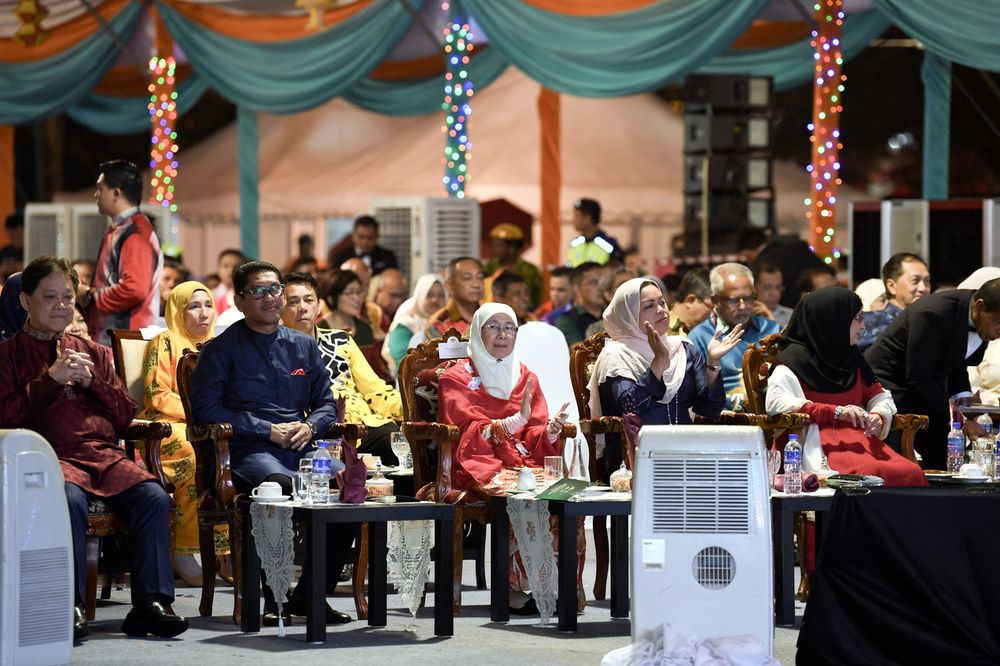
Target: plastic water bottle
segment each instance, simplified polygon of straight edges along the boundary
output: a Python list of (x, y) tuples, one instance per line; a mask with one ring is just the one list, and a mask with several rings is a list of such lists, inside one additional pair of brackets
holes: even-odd
[(310, 499), (313, 504), (329, 504), (329, 487), (331, 475), (331, 455), (327, 448), (328, 441), (324, 440), (317, 440), (317, 449), (313, 456), (313, 469), (311, 478)]
[(1000, 481), (1000, 460), (1000, 436), (998, 436), (995, 441), (994, 469), (994, 481)]
[(787, 444), (784, 449), (784, 492), (788, 494), (800, 494), (802, 491), (801, 470), (802, 454), (802, 449), (798, 439), (798, 435), (793, 433), (789, 435)]
[(991, 417), (987, 414), (984, 413), (977, 418), (976, 421), (988, 436), (989, 434), (992, 438), (993, 432), (993, 423)]
[(951, 473), (957, 473), (964, 461), (965, 443), (965, 436), (961, 429), (961, 422), (953, 422), (947, 440), (947, 471)]

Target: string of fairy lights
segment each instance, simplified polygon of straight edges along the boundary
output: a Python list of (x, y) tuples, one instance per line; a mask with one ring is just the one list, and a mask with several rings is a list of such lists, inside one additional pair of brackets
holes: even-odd
[(442, 2), (441, 9), (449, 13), (450, 18), (443, 30), (446, 62), (445, 86), (442, 108), (446, 118), (441, 130), (445, 135), (444, 155), (442, 161), (445, 167), (443, 180), (445, 196), (462, 199), (466, 197), (465, 188), (469, 179), (469, 162), (471, 158), (471, 144), (468, 138), (468, 119), (472, 112), (470, 101), (474, 93), (474, 86), (469, 76), (468, 66), (474, 46), (472, 33), (468, 23), (451, 11), (448, 2)]
[(835, 223), (838, 187), (842, 182), (839, 176), (840, 167), (839, 152), (843, 147), (839, 124), (846, 78), (842, 73), (843, 58), (841, 40), (844, 16), (841, 0), (821, 0), (813, 5), (818, 25), (811, 33), (815, 64), (813, 119), (809, 125), (812, 157), (807, 169), (811, 178), (810, 195), (803, 201), (808, 208), (806, 217), (809, 224), (812, 250), (827, 264), (831, 264), (841, 256), (841, 249), (836, 243)]
[(151, 187), (150, 203), (159, 205), (174, 213), (178, 210), (174, 201), (175, 183), (178, 167), (177, 154), (178, 150), (176, 126), (177, 120), (177, 93), (175, 89), (175, 76), (176, 62), (173, 57), (154, 57), (149, 60), (150, 83), (148, 89), (150, 95), (148, 107), (152, 125), (151, 149), (149, 166), (152, 171), (150, 183)]

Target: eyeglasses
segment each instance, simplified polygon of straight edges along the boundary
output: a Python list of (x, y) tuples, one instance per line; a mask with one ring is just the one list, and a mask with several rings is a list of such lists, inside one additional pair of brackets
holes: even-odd
[(241, 292), (241, 295), (248, 295), (254, 300), (262, 300), (266, 294), (276, 298), (284, 291), (285, 285), (278, 283), (267, 286), (262, 286), (248, 287)]
[(730, 308), (736, 308), (747, 305), (753, 305), (757, 298), (757, 293), (752, 293), (746, 296), (724, 299), (719, 299), (719, 304), (724, 304)]
[(481, 329), (483, 333), (496, 334), (502, 331), (505, 335), (512, 336), (516, 335), (518, 329), (516, 325), (510, 324), (499, 325), (494, 323), (486, 323)]

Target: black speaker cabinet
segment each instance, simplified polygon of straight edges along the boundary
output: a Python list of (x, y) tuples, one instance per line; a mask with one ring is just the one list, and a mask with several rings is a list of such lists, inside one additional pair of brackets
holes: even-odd
[(772, 80), (768, 77), (754, 77), (743, 75), (695, 75), (686, 77), (684, 94), (685, 108), (692, 110), (711, 105), (716, 110), (726, 109), (733, 110), (767, 109), (773, 105)]

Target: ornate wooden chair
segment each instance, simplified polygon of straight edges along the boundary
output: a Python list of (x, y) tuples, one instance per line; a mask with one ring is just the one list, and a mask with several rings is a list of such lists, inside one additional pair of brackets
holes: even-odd
[[(188, 423), (187, 435), (196, 452), (196, 486), (199, 498), (199, 545), (203, 567), (203, 588), (199, 611), (202, 616), (212, 616), (216, 578), (214, 533), (215, 525), (228, 525), (231, 557), (234, 571), (234, 623), (240, 624), (242, 613), (242, 533), (243, 529), (241, 504), (250, 501), (245, 493), (238, 493), (234, 485), (230, 464), (229, 440), (234, 436), (231, 424), (222, 423), (197, 426), (191, 425), (193, 412), (190, 400), (193, 373), (198, 357), (198, 351), (186, 350), (178, 364), (177, 373), (179, 391)], [(367, 524), (360, 535), (353, 577), (354, 600), (359, 619), (367, 619), (368, 607), (364, 592), (364, 582), (367, 571)], [(366, 432), (365, 427), (351, 424), (334, 423), (324, 437), (342, 437), (356, 443)], [(342, 415), (342, 402), (337, 406)]]
[[(101, 558), (105, 537), (127, 536), (127, 522), (121, 515), (114, 513), (102, 499), (96, 498), (89, 503), (88, 529), (86, 535), (87, 579), (85, 590), (85, 612), (88, 620), (95, 619), (98, 575), (103, 572), (106, 576), (101, 595), (102, 599), (110, 599), (111, 581), (114, 575), (128, 570), (128, 562), (105, 562)], [(173, 492), (173, 486), (164, 474), (160, 460), (160, 442), (171, 435), (170, 425), (135, 419), (121, 436), (124, 443), (127, 457), (134, 460), (138, 443), (141, 457), (148, 471), (156, 477), (168, 492)], [(114, 358), (117, 373), (128, 386), (130, 376), (138, 371), (140, 378), (138, 404), (142, 405), (141, 369), (146, 343), (138, 332), (111, 330), (115, 353)], [(133, 362), (125, 363), (119, 339), (114, 337), (120, 333), (120, 340), (129, 339), (135, 346), (130, 352), (136, 352), (141, 345), (138, 365)], [(173, 540), (173, 519), (171, 515), (171, 544)], [(130, 388), (129, 392), (135, 400), (136, 396)], [(129, 361), (135, 361), (132, 353)]]
[[(479, 552), (485, 549), (485, 541), (470, 549), (466, 549), (468, 531), (477, 543), (480, 535), (475, 530), (490, 523), (489, 504), (477, 498), (469, 502), (470, 494), (453, 488), (451, 476), (454, 446), (461, 435), (456, 425), (437, 422), (438, 400), (438, 379), (442, 373), (461, 359), (440, 359), (439, 345), (450, 338), (461, 339), (461, 334), (452, 327), (440, 337), (427, 340), (411, 350), (402, 360), (398, 370), (399, 384), (403, 402), (404, 418), (400, 428), (409, 441), (414, 461), (414, 484), (420, 496), (435, 501), (456, 504), (455, 536), (453, 545), (455, 562), (454, 589), (454, 608), (457, 613), (461, 606), (461, 588), (463, 561), (471, 555), (477, 560), (477, 584), (481, 581), (485, 585), (485, 565), (480, 563)], [(568, 423), (563, 435), (575, 437), (576, 427)], [(493, 563), (493, 565), (506, 567), (506, 563)]]

